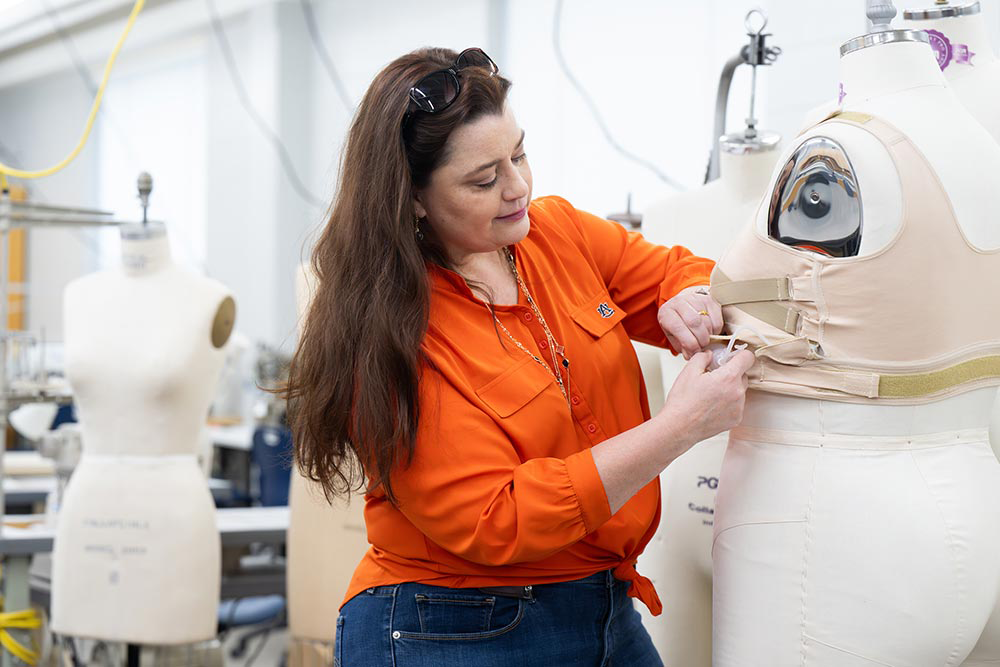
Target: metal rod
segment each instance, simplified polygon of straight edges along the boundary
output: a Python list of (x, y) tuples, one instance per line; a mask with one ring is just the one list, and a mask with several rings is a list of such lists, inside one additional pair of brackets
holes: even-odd
[(28, 202), (11, 202), (12, 210), (16, 212), (25, 210), (36, 211), (43, 211), (67, 214), (74, 214), (96, 216), (114, 216), (113, 212), (103, 211), (102, 210), (60, 206)]
[(746, 122), (747, 126), (745, 133), (747, 138), (755, 138), (757, 134), (756, 129), (756, 125), (757, 121), (755, 115), (755, 110), (757, 86), (758, 67), (755, 64), (752, 68), (752, 76), (749, 117)]
[[(37, 216), (21, 213), (12, 213), (10, 219), (13, 227), (36, 226), (44, 227), (59, 226), (92, 226), (96, 227), (105, 226), (114, 227), (129, 224), (139, 224), (132, 221), (105, 219), (44, 216)], [(153, 224), (161, 221), (149, 221)]]
[(720, 168), (719, 143), (721, 136), (725, 134), (726, 119), (729, 93), (735, 71), (739, 65), (746, 62), (743, 49), (739, 54), (729, 59), (724, 66), (717, 91), (715, 113), (715, 121), (713, 126), (712, 149), (711, 156), (705, 183), (718, 179), (720, 174)]

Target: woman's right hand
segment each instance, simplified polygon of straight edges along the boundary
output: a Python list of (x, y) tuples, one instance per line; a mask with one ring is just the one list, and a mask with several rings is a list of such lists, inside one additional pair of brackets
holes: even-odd
[(748, 381), (746, 373), (755, 363), (755, 354), (745, 350), (737, 353), (718, 369), (708, 372), (708, 367), (712, 360), (712, 352), (701, 352), (694, 355), (687, 363), (675, 381), (668, 395), (663, 408), (656, 418), (669, 421), (683, 448), (679, 455), (699, 442), (737, 426), (742, 420)]

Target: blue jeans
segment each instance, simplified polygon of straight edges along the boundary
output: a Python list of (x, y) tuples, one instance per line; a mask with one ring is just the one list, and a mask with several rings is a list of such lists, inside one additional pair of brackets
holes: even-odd
[(335, 664), (339, 667), (562, 667), (662, 667), (662, 663), (627, 593), (628, 583), (615, 579), (608, 570), (578, 581), (533, 586), (516, 598), (507, 591), (449, 588), (412, 583), (376, 587), (356, 595), (343, 606), (337, 621)]

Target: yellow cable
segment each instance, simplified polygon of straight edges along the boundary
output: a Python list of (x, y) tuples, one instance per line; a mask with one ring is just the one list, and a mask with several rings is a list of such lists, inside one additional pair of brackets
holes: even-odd
[(0, 162), (0, 175), (6, 174), (14, 177), (26, 179), (42, 178), (63, 169), (79, 154), (88, 139), (116, 58), (134, 24), (139, 13), (145, 4), (145, 0), (136, 0), (124, 31), (115, 46), (106, 64), (102, 80), (96, 95), (80, 141), (71, 153), (63, 160), (54, 166), (47, 169), (36, 171), (27, 171), (14, 168)]
[[(17, 612), (0, 612), (0, 645), (17, 658), (29, 665), (38, 665), (39, 653), (35, 650), (26, 648), (11, 636), (6, 628), (25, 629), (36, 629), (42, 627), (42, 619), (36, 610), (30, 609)], [(0, 577), (2, 577), (2, 565), (0, 565)], [(4, 599), (0, 595), (0, 600)]]
[(30, 666), (38, 663), (39, 655), (38, 651), (26, 647), (13, 638), (6, 628), (25, 629), (36, 629), (42, 626), (41, 618), (35, 610), (31, 609), (17, 612), (0, 613), (0, 645), (10, 653)]

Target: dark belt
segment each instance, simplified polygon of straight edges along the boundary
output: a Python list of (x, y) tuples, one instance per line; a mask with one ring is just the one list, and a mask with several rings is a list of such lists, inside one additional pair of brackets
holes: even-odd
[(530, 584), (526, 586), (514, 586), (482, 587), (477, 589), (483, 593), (495, 595), (501, 597), (507, 597), (526, 600), (533, 600), (533, 588)]

